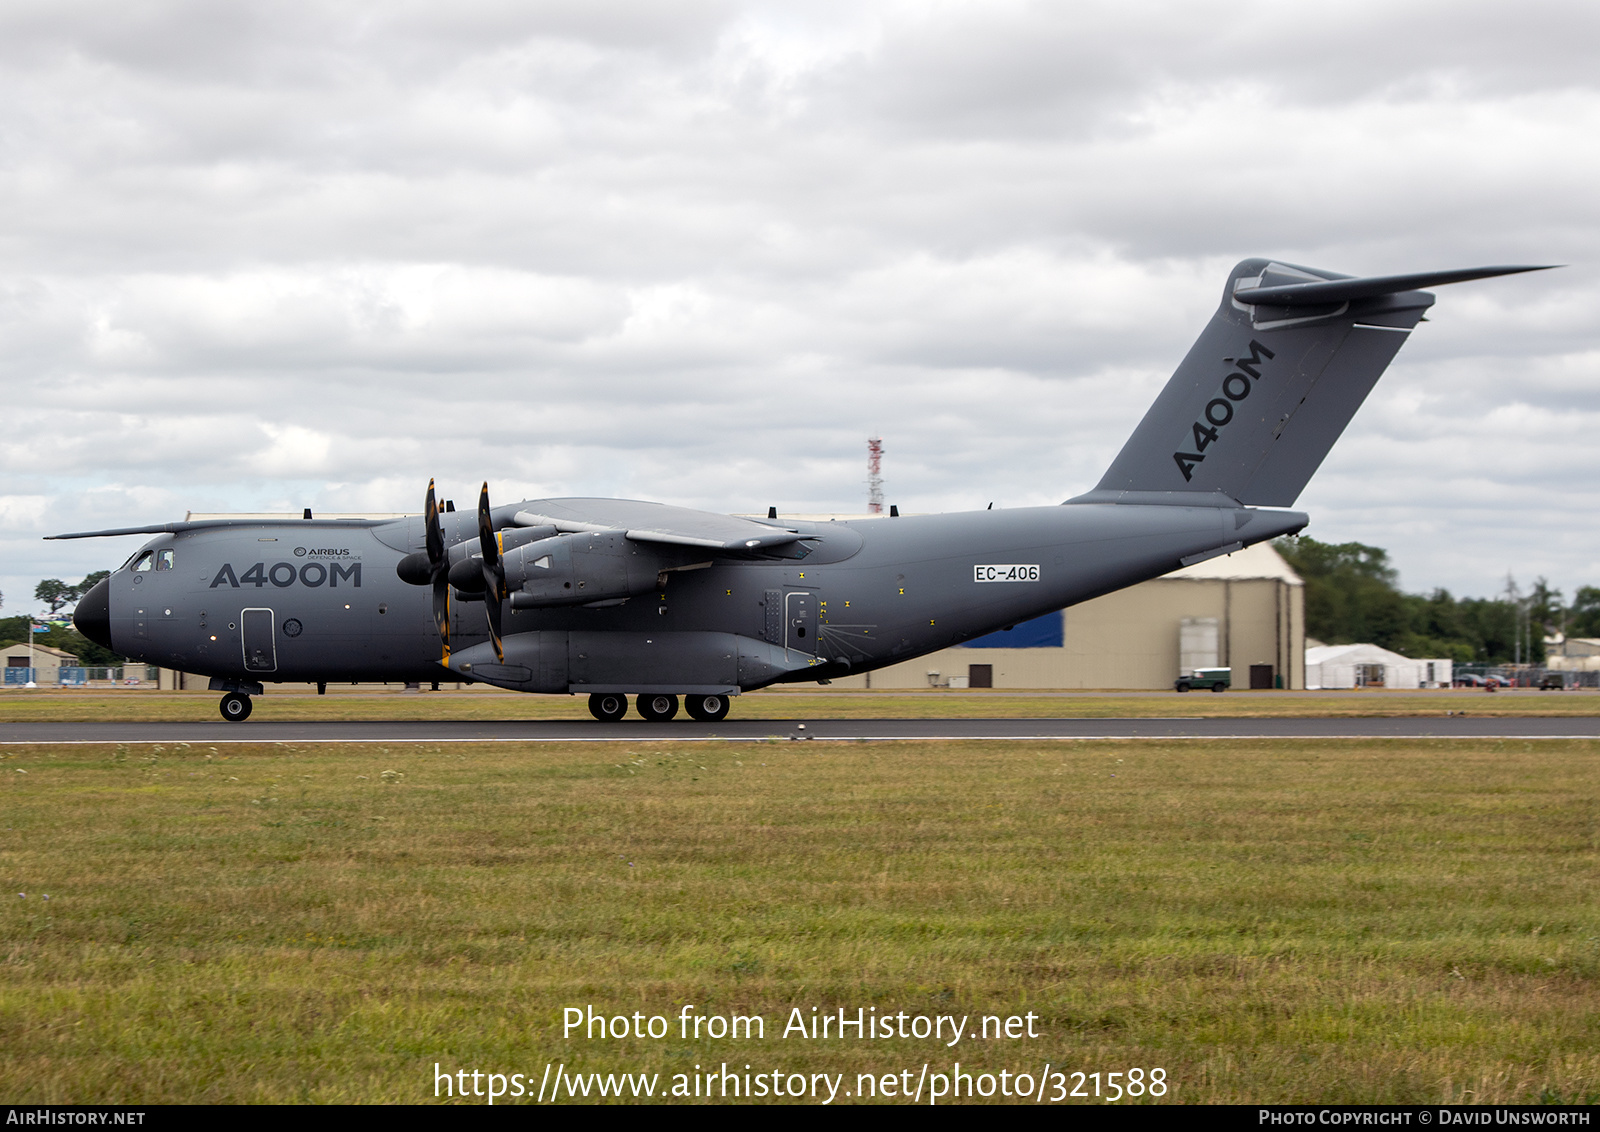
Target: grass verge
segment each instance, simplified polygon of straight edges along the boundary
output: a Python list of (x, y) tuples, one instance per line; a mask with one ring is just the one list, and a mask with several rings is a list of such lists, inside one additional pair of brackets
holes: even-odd
[[(5, 747), (0, 768), (0, 1093), (21, 1103), (431, 1101), (435, 1068), (539, 1076), (548, 1061), (573, 1071), (659, 1073), (661, 1092), (697, 1066), (840, 1075), (853, 1094), (863, 1073), (976, 1072), (1165, 1070), (1169, 1102), (1595, 1101), (1600, 1090), (1600, 743), (1377, 741), (938, 743), (727, 743), (692, 748), (531, 745)], [(1035, 1014), (1038, 1037), (961, 1041), (779, 1037), (794, 1008), (978, 1017)], [(673, 1018), (668, 1038), (589, 1039), (562, 1033), (563, 1007), (592, 1005), (603, 1014)], [(763, 1016), (764, 1040), (682, 1039), (675, 1020), (686, 1003), (702, 1014)]]

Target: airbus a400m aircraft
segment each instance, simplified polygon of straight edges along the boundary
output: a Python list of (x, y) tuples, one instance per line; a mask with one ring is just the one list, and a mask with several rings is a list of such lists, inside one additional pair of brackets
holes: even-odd
[(682, 697), (695, 720), (724, 719), (732, 696), (775, 683), (824, 680), (904, 661), (1303, 527), (1309, 518), (1289, 508), (1435, 297), (1420, 288), (1536, 269), (1508, 266), (1362, 279), (1255, 258), (1235, 266), (1211, 320), (1095, 489), (1056, 506), (841, 522), (754, 520), (641, 501), (561, 497), (493, 506), (485, 483), (475, 513), (439, 508), (430, 482), (423, 515), (393, 520), (203, 520), (54, 536), (157, 535), (80, 601), (74, 623), (84, 635), (129, 658), (211, 677), (225, 719), (244, 720), (267, 682), (467, 680), (535, 693), (585, 694), (597, 719), (620, 720), (634, 695), (640, 716), (670, 720)]

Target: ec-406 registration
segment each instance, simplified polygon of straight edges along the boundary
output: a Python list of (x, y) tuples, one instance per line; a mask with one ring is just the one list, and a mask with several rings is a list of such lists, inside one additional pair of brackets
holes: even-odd
[(974, 565), (974, 581), (980, 583), (1007, 582), (1037, 582), (1040, 576), (1038, 564), (1030, 565)]

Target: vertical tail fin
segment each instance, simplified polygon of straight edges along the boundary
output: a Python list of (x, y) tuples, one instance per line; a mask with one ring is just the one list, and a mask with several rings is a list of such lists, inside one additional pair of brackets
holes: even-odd
[(1421, 287), (1542, 269), (1514, 266), (1359, 279), (1253, 258), (1233, 268), (1220, 307), (1093, 492), (1071, 502), (1137, 501), (1145, 493), (1175, 493), (1261, 506), (1290, 507), (1435, 297)]

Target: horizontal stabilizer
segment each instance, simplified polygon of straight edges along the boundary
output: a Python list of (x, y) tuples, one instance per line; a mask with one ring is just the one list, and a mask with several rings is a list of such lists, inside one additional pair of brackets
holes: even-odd
[(1520, 266), (1491, 266), (1467, 269), (1364, 278), (1337, 278), (1326, 281), (1250, 287), (1235, 291), (1232, 297), (1237, 301), (1249, 305), (1298, 306), (1337, 303), (1371, 298), (1434, 286), (1534, 271), (1548, 270), (1557, 265)]

